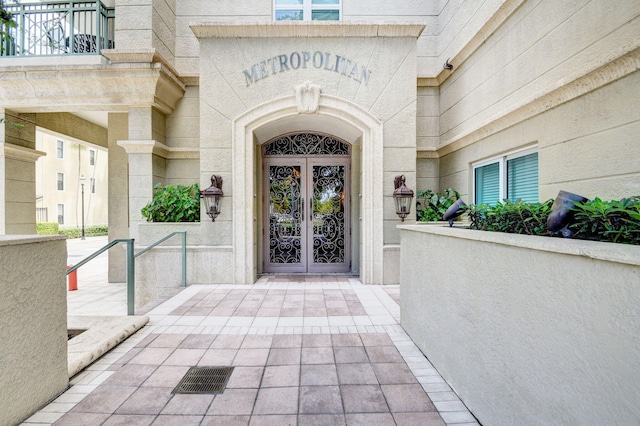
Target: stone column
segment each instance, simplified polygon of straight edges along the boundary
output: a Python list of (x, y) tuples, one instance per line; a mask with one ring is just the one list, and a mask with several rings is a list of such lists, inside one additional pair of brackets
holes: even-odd
[[(129, 238), (129, 216), (128, 212), (129, 206), (128, 160), (126, 151), (118, 145), (118, 140), (125, 140), (128, 136), (128, 116), (124, 113), (110, 113), (108, 120), (108, 144), (109, 154), (108, 158), (109, 194), (108, 214), (109, 232), (109, 242), (117, 238)], [(109, 282), (126, 282), (126, 254), (124, 250), (113, 249), (109, 251), (109, 263), (108, 278)]]
[(35, 163), (40, 156), (46, 155), (46, 153), (35, 150), (35, 114), (17, 114), (4, 110), (0, 110), (0, 116), (4, 119), (0, 126), (0, 234), (5, 235), (14, 234), (36, 234)]
[(129, 113), (129, 140), (120, 140), (116, 143), (125, 149), (128, 156), (129, 213), (129, 234), (131, 238), (138, 238), (139, 234), (138, 225), (146, 221), (141, 214), (141, 210), (152, 198), (154, 182), (163, 180), (165, 171), (161, 170), (163, 162), (154, 160), (154, 149), (163, 146), (165, 132), (164, 125), (164, 117), (150, 107), (142, 107), (140, 108), (130, 108)]

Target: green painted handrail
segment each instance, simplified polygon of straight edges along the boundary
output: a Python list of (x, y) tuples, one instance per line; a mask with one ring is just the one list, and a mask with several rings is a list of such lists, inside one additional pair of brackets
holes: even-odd
[(135, 294), (135, 259), (133, 250), (134, 244), (134, 239), (115, 239), (67, 270), (66, 274), (68, 275), (96, 257), (119, 243), (126, 243), (126, 258), (127, 280), (127, 315), (135, 315), (135, 306), (134, 302)]
[(149, 246), (135, 254), (134, 257), (137, 257), (145, 253), (156, 246), (177, 234), (181, 234), (181, 238), (182, 266), (182, 287), (186, 287), (186, 231), (177, 231), (168, 235)]
[(186, 231), (178, 231), (170, 234), (142, 250), (134, 254), (134, 239), (116, 239), (112, 241), (67, 270), (66, 273), (68, 275), (109, 249), (119, 243), (127, 243), (126, 249), (127, 291), (127, 315), (135, 315), (135, 258), (145, 253), (159, 244), (177, 234), (181, 234), (182, 254), (182, 287), (186, 287)]

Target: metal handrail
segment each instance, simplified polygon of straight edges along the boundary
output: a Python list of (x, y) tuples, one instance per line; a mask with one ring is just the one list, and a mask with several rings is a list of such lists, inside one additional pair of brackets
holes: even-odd
[(117, 244), (123, 242), (127, 244), (126, 250), (127, 288), (127, 315), (135, 315), (135, 258), (145, 253), (156, 246), (177, 234), (182, 234), (181, 240), (182, 246), (182, 287), (186, 287), (186, 231), (177, 231), (168, 235), (142, 250), (134, 254), (134, 239), (115, 239), (106, 245), (68, 269), (65, 273), (68, 275)]
[(57, 1), (9, 4), (4, 6), (5, 10), (12, 15), (16, 27), (0, 26), (9, 35), (0, 41), (0, 57), (13, 56), (32, 56), (100, 54), (103, 49), (109, 49), (114, 47), (115, 30), (115, 7), (106, 7), (100, 0), (67, 0)]
[(137, 253), (135, 253), (134, 257), (137, 257), (145, 253), (156, 246), (177, 234), (181, 234), (181, 241), (182, 249), (181, 247), (182, 257), (182, 287), (186, 287), (186, 231), (177, 231), (168, 235), (142, 250)]
[(126, 251), (127, 279), (127, 315), (135, 315), (135, 309), (134, 301), (135, 295), (135, 258), (133, 250), (134, 239), (115, 239), (106, 245), (67, 270), (66, 274), (68, 275), (73, 272), (85, 264), (109, 249), (119, 243), (126, 243), (127, 245)]

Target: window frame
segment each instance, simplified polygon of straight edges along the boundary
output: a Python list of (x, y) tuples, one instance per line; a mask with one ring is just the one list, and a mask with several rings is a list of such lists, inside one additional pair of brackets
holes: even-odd
[(531, 145), (517, 150), (511, 151), (501, 156), (491, 158), (474, 163), (472, 163), (472, 186), (473, 202), (477, 205), (476, 182), (476, 169), (485, 166), (498, 163), (499, 167), (499, 202), (502, 202), (506, 199), (508, 199), (507, 186), (508, 173), (507, 172), (507, 162), (510, 160), (539, 152), (537, 144), (535, 145)]
[(64, 146), (65, 144), (63, 140), (57, 139), (56, 142), (56, 158), (60, 159), (64, 159)]
[(63, 192), (65, 189), (65, 176), (64, 172), (56, 172), (56, 187), (57, 191), (59, 191)]
[(64, 225), (65, 213), (65, 205), (62, 203), (58, 203), (57, 206), (57, 220), (59, 225)]
[(297, 22), (312, 21), (312, 17), (313, 11), (324, 11), (337, 10), (339, 15), (337, 21), (342, 21), (343, 17), (342, 6), (343, 0), (338, 0), (338, 4), (320, 4), (314, 5), (312, 0), (302, 0), (302, 5), (277, 5), (277, 0), (273, 0), (273, 10), (272, 17), (275, 22), (283, 22), (286, 20), (277, 20), (276, 15), (277, 11), (282, 10), (302, 10), (303, 14), (302, 20)]

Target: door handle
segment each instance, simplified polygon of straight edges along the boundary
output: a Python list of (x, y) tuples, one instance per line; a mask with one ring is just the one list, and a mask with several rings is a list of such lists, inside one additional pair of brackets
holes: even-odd
[(309, 207), (310, 213), (310, 220), (313, 225), (313, 197), (310, 197), (310, 209)]
[(301, 198), (301, 217), (303, 222), (305, 217), (304, 214), (304, 209), (305, 205), (304, 198)]

